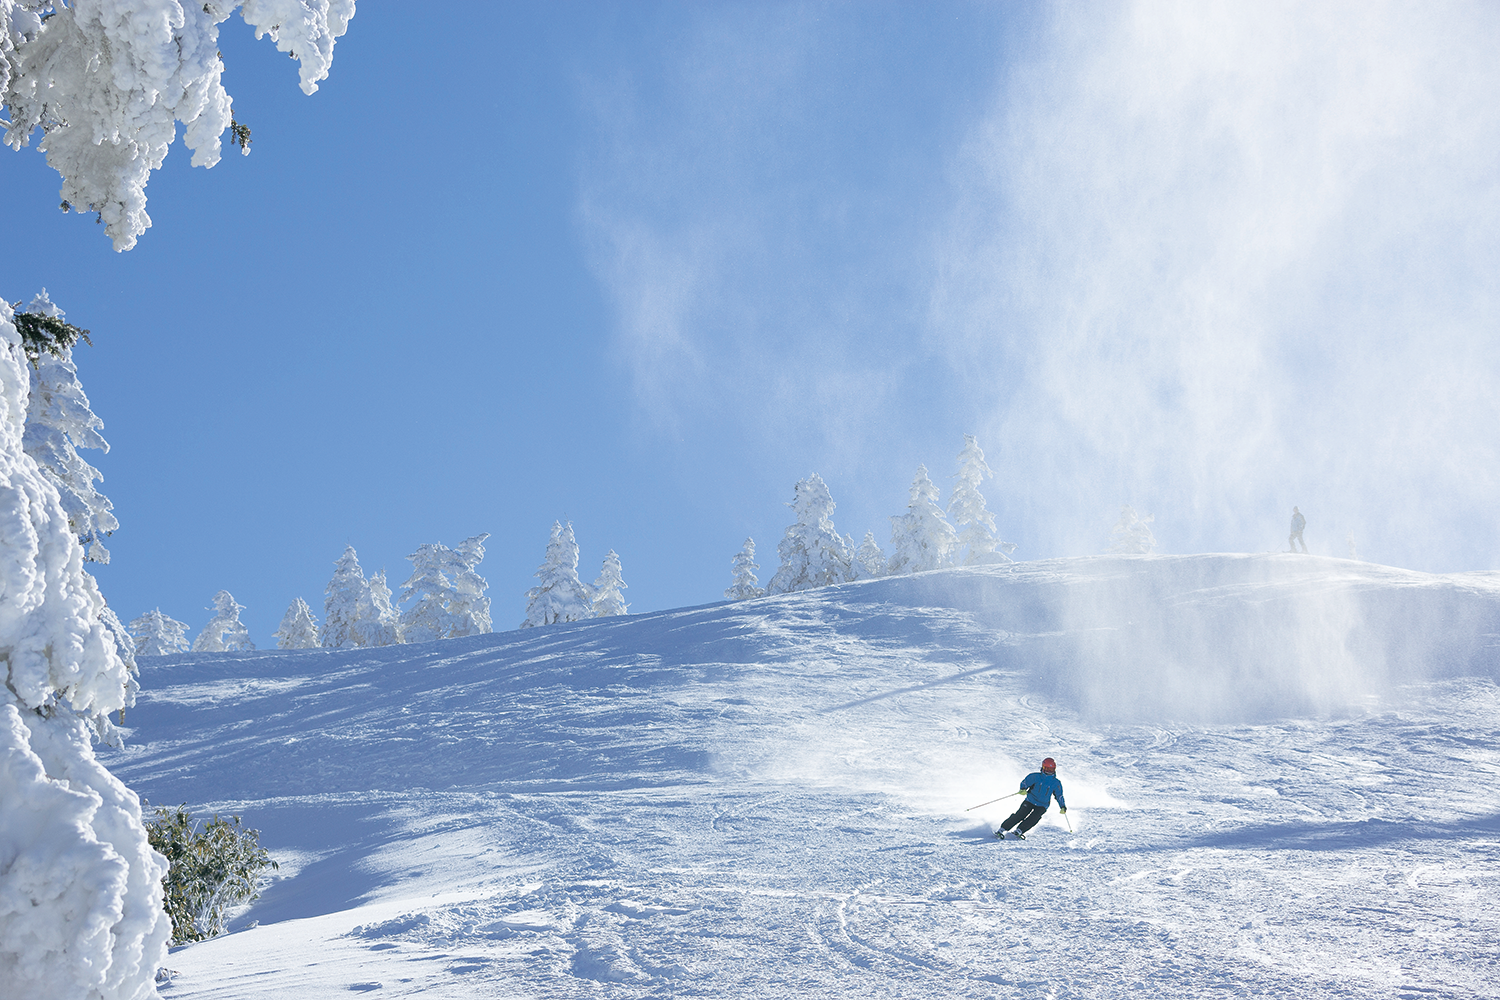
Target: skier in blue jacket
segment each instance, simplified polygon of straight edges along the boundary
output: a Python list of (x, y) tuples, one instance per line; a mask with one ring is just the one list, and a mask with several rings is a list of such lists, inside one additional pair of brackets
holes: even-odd
[(1001, 828), (994, 835), (1002, 840), (1007, 832), (1013, 832), (1017, 839), (1025, 840), (1025, 833), (1035, 826), (1048, 809), (1051, 799), (1055, 798), (1062, 814), (1067, 812), (1062, 783), (1056, 776), (1056, 765), (1053, 758), (1048, 757), (1042, 761), (1040, 771), (1029, 774), (1020, 782), (1020, 789), (1028, 793), (1016, 811), (1002, 823)]

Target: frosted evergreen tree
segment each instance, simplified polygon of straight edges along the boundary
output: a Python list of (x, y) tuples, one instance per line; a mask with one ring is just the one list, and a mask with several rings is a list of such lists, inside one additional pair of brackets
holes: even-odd
[(62, 178), (62, 208), (97, 215), (116, 250), (129, 250), (150, 225), (144, 192), (151, 172), (161, 166), (181, 124), (193, 166), (212, 167), (221, 159), (221, 136), (227, 129), (244, 154), (250, 151), (249, 129), (235, 120), (220, 78), (224, 68), (218, 42), (219, 25), (237, 10), (259, 38), (269, 36), (278, 49), (300, 62), (301, 89), (310, 96), (329, 72), (335, 40), (344, 34), (355, 9), (355, 0), (218, 0), (211, 2), (168, 0), (63, 3), (59, 0), (0, 0), (0, 101), (10, 114), (4, 141), (17, 150), (28, 144), (36, 128), (44, 134), (38, 147)]
[(973, 435), (965, 435), (965, 446), (958, 457), (959, 465), (956, 484), (947, 509), (948, 516), (957, 531), (957, 544), (963, 553), (962, 564), (971, 565), (1011, 561), (1008, 554), (1015, 544), (1002, 542), (997, 533), (993, 514), (988, 510), (980, 489), (983, 479), (994, 475), (984, 460), (984, 454)]
[(888, 572), (893, 575), (911, 573), (945, 567), (953, 564), (959, 538), (938, 504), (939, 492), (929, 477), (925, 465), (920, 465), (910, 488), (910, 498), (907, 514), (892, 517), (892, 533), (893, 553), (889, 561)]
[(593, 617), (608, 617), (628, 614), (628, 607), (620, 592), (628, 586), (623, 582), (621, 561), (615, 551), (611, 549), (603, 560), (601, 571), (592, 588), (593, 598), (591, 607)]
[[(85, 565), (83, 547), (69, 525), (57, 491), (22, 444), (30, 391), (28, 345), (8, 303), (0, 300), (0, 483), (5, 493), (0, 528), (0, 648), (4, 650), (0, 696), (0, 840), (5, 902), (0, 904), (0, 997), (89, 997), (95, 1000), (132, 1000), (154, 994), (154, 971), (165, 962), (171, 926), (161, 902), (160, 885), (167, 866), (149, 846), (139, 799), (97, 761), (91, 744), (97, 739), (119, 746), (120, 734), (108, 716), (133, 704), (139, 685), (106, 620), (107, 605)], [(7, 29), (28, 16), (39, 26), (35, 5), (0, 2), (0, 89), (14, 86), (14, 36)]]
[(836, 506), (823, 480), (815, 473), (796, 483), (794, 500), (788, 504), (796, 515), (796, 522), (788, 527), (777, 549), (781, 562), (766, 589), (766, 594), (782, 594), (844, 582), (850, 578), (852, 553), (834, 526), (830, 516)]
[(577, 573), (578, 549), (570, 521), (567, 526), (554, 522), (544, 561), (534, 575), (540, 583), (526, 592), (528, 607), (521, 628), (582, 620), (592, 613), (592, 599)]
[(753, 599), (763, 596), (766, 591), (758, 586), (758, 578), (754, 571), (760, 568), (755, 561), (755, 544), (752, 538), (747, 537), (742, 548), (732, 559), (732, 585), (723, 592), (726, 600), (735, 601)]
[(220, 590), (213, 599), (213, 608), (217, 613), (194, 641), (192, 647), (192, 652), (209, 652), (254, 650), (255, 646), (249, 638), (247, 629), (239, 620), (239, 614), (244, 608), (236, 603), (231, 594), (226, 590)]
[(1154, 549), (1156, 542), (1149, 526), (1155, 520), (1152, 515), (1140, 516), (1130, 505), (1123, 505), (1119, 519), (1112, 530), (1112, 543), (1108, 550), (1109, 553), (1133, 554), (1148, 554)]
[(484, 593), (488, 586), (487, 582), (476, 570), (484, 555), (483, 542), (490, 536), (487, 532), (466, 539), (450, 551), (445, 575), (451, 580), (454, 592), (449, 604), (450, 636), (489, 634), (492, 630), (491, 601)]
[(407, 557), (413, 564), (412, 574), (402, 587), (401, 602), (415, 601), (402, 613), (400, 631), (406, 642), (424, 642), (449, 637), (453, 626), (448, 607), (458, 596), (458, 592), (444, 570), (450, 567), (452, 551), (440, 543), (426, 543)]
[(138, 656), (157, 656), (186, 651), (190, 648), (186, 636), (187, 625), (168, 617), (157, 608), (138, 617), (129, 624), (128, 631), (134, 638), (134, 653)]
[(353, 546), (349, 544), (335, 564), (337, 570), (325, 589), (325, 617), (320, 632), (321, 645), (326, 648), (361, 648), (391, 645), (401, 641), (398, 633), (396, 613), (391, 604), (391, 595), (382, 570), (370, 581), (365, 578)]
[(277, 649), (301, 649), (316, 648), (320, 646), (318, 627), (310, 608), (302, 597), (297, 597), (288, 608), (274, 636), (277, 640)]
[[(54, 351), (38, 351), (33, 358), (30, 375), (31, 389), (23, 441), (25, 449), (58, 490), (70, 526), (86, 549), (86, 560), (108, 564), (110, 554), (100, 540), (118, 528), (110, 500), (95, 488), (94, 482), (102, 479), (100, 472), (78, 455), (79, 448), (109, 451), (109, 445), (100, 432), (104, 424), (92, 411), (77, 374), (70, 347), (62, 347)], [(31, 302), (25, 315), (63, 320), (65, 314), (50, 301), (44, 288)]]
[(887, 575), (887, 560), (885, 554), (876, 541), (873, 531), (868, 531), (855, 553), (853, 560), (858, 579), (872, 579)]

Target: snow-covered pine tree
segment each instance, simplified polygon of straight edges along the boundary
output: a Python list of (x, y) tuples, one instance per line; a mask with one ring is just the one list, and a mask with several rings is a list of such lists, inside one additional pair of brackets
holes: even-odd
[(863, 540), (855, 552), (854, 563), (858, 573), (858, 579), (872, 579), (887, 575), (887, 560), (885, 554), (876, 541), (873, 531), (867, 531)]
[(157, 608), (138, 617), (129, 624), (128, 631), (134, 638), (134, 651), (136, 656), (157, 656), (186, 651), (190, 648), (185, 636), (188, 626), (167, 616)]
[[(159, 898), (166, 865), (150, 848), (138, 798), (97, 761), (90, 743), (97, 738), (119, 745), (120, 735), (108, 716), (133, 704), (138, 683), (104, 619), (107, 608), (53, 485), (23, 448), (30, 382), (28, 354), (8, 303), (0, 300), (0, 484), (6, 492), (0, 524), (0, 640), (0, 787), (4, 787), (0, 842), (7, 899), (0, 912), (0, 997), (90, 997), (96, 1000), (123, 1000), (152, 995), (155, 970), (164, 963), (171, 926)], [(13, 57), (4, 24), (0, 23), (0, 71), (6, 73)], [(0, 5), (0, 22), (20, 16), (14, 3)]]
[(796, 522), (788, 527), (777, 549), (782, 562), (766, 587), (766, 594), (782, 594), (844, 582), (849, 579), (851, 555), (830, 517), (836, 505), (821, 477), (814, 473), (796, 484), (794, 500), (788, 504), (796, 513)]
[(962, 551), (961, 561), (965, 565), (1010, 562), (1009, 552), (1014, 550), (1014, 544), (1002, 542), (997, 534), (994, 516), (988, 509), (980, 489), (983, 479), (993, 475), (974, 436), (965, 434), (965, 446), (958, 457), (959, 465), (956, 484), (947, 509), (948, 516), (957, 532), (957, 544)]
[(213, 597), (213, 608), (217, 612), (192, 644), (192, 652), (208, 652), (254, 650), (255, 646), (249, 638), (247, 629), (239, 620), (239, 613), (244, 606), (238, 605), (227, 590), (221, 590)]
[[(100, 472), (79, 456), (77, 448), (98, 449), (108, 453), (109, 445), (100, 433), (104, 423), (92, 411), (77, 374), (70, 347), (61, 347), (54, 351), (37, 351), (30, 371), (31, 390), (23, 442), (25, 449), (58, 490), (70, 526), (85, 547), (87, 560), (108, 564), (109, 553), (100, 540), (119, 527), (108, 498), (94, 488), (95, 481), (102, 479)], [(31, 302), (25, 314), (64, 321), (64, 313), (51, 302), (44, 288)]]
[(629, 586), (623, 582), (621, 561), (615, 551), (610, 549), (603, 561), (601, 571), (592, 588), (593, 599), (591, 607), (593, 617), (603, 617), (624, 615), (628, 614), (628, 606), (619, 592)]
[(297, 597), (287, 610), (274, 636), (277, 640), (277, 647), (281, 649), (301, 649), (316, 648), (320, 646), (318, 627), (310, 608), (302, 597)]
[(1129, 505), (1123, 505), (1119, 519), (1112, 530), (1112, 543), (1108, 550), (1109, 553), (1133, 554), (1147, 554), (1153, 550), (1156, 542), (1149, 526), (1155, 520), (1152, 515), (1141, 516)]
[(910, 499), (907, 514), (892, 517), (892, 539), (894, 551), (889, 561), (888, 571), (891, 575), (904, 574), (952, 566), (957, 546), (957, 535), (938, 504), (939, 492), (930, 479), (924, 464), (917, 471), (910, 489)]
[(763, 596), (766, 591), (758, 586), (758, 578), (754, 571), (761, 567), (755, 561), (755, 544), (753, 538), (747, 537), (742, 548), (732, 559), (732, 585), (723, 592), (726, 600), (735, 601), (753, 599)]
[(148, 226), (145, 189), (151, 172), (160, 167), (183, 122), (183, 141), (193, 151), (192, 166), (213, 167), (221, 157), (221, 135), (227, 128), (244, 153), (249, 153), (249, 129), (234, 120), (230, 98), (220, 82), (224, 67), (218, 43), (219, 25), (237, 9), (259, 38), (270, 34), (278, 49), (300, 62), (301, 90), (311, 95), (329, 72), (335, 40), (343, 35), (355, 9), (355, 0), (263, 0), (204, 3), (175, 0), (133, 0), (129, 3), (65, 3), (54, 0), (3, 0), (0, 4), (0, 102), (9, 112), (5, 142), (19, 151), (39, 127), (48, 164), (62, 175), (62, 207), (97, 215), (116, 250), (129, 250)]
[(448, 610), (450, 622), (450, 636), (489, 634), (492, 630), (491, 601), (484, 593), (488, 586), (487, 582), (476, 570), (484, 555), (483, 542), (490, 536), (487, 532), (466, 539), (450, 551), (446, 574), (452, 582), (455, 595), (450, 600)]
[(450, 565), (452, 551), (440, 543), (426, 543), (407, 557), (412, 563), (412, 574), (403, 586), (400, 602), (415, 601), (402, 613), (400, 631), (406, 642), (425, 642), (448, 637), (452, 632), (453, 625), (448, 612), (449, 604), (459, 595), (444, 571)]
[(522, 628), (581, 620), (589, 616), (592, 610), (592, 599), (577, 573), (578, 549), (570, 521), (566, 527), (554, 521), (544, 561), (534, 575), (539, 581), (538, 585), (527, 591), (528, 606), (525, 620), (520, 624)]

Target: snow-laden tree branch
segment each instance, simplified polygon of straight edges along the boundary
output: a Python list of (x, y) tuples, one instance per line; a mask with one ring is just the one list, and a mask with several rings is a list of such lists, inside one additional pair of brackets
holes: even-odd
[[(213, 167), (221, 158), (221, 136), (232, 125), (232, 101), (220, 82), (224, 67), (218, 48), (219, 25), (237, 10), (259, 38), (266, 37), (299, 62), (302, 90), (311, 95), (328, 75), (335, 40), (344, 34), (355, 11), (355, 0), (80, 0), (65, 5), (58, 0), (0, 0), (0, 99), (9, 115), (4, 142), (18, 150), (29, 143), (36, 128), (44, 132), (38, 147), (62, 177), (62, 208), (98, 214), (117, 251), (129, 250), (150, 225), (144, 190), (151, 172), (161, 166), (181, 121), (194, 166)], [(250, 146), (237, 135), (246, 154)]]

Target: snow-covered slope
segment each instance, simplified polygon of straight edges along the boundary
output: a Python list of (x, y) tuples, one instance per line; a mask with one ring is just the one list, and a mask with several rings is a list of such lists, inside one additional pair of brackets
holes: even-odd
[[(1076, 558), (874, 581), (773, 598), (384, 649), (179, 655), (146, 661), (130, 749), (105, 761), (151, 802), (239, 812), (283, 864), (279, 879), (226, 937), (173, 952), (171, 997), (326, 997), (352, 990), (447, 997), (843, 996), (1224, 996), (1471, 997), (1500, 995), (1500, 574), (1434, 576), (1308, 556)], [(1024, 844), (989, 837), (1016, 800), (965, 811), (1008, 790), (1045, 755), (1056, 756), (1071, 808), (1065, 821), (1054, 809)]]

